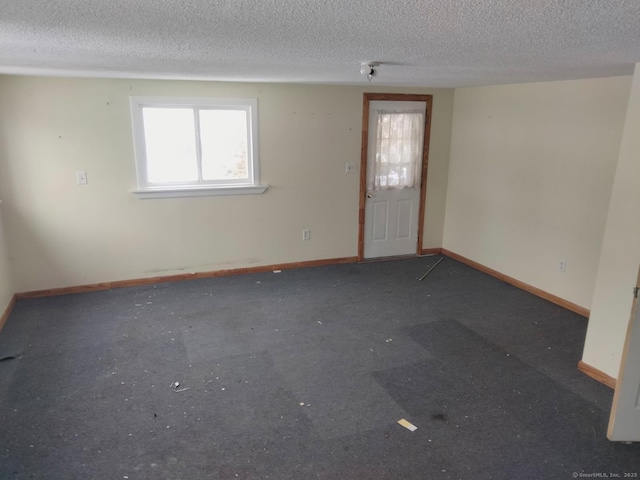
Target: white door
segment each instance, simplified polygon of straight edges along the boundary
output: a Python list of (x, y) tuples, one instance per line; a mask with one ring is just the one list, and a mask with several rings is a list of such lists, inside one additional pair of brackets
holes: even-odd
[(426, 108), (426, 102), (400, 101), (370, 101), (369, 106), (369, 115), (367, 155), (367, 190), (365, 204), (364, 247), (364, 258), (373, 258), (415, 254), (417, 249), (420, 202), (420, 192)]
[(633, 305), (631, 317), (627, 332), (620, 370), (616, 384), (616, 388), (614, 396), (607, 436), (611, 441), (640, 442), (640, 308), (637, 308), (637, 290), (640, 283), (640, 272), (636, 289), (636, 297)]

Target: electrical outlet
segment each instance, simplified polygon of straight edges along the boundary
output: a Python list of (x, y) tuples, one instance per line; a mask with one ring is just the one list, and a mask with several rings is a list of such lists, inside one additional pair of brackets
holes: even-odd
[(78, 185), (83, 185), (88, 183), (87, 176), (87, 172), (85, 171), (77, 171), (76, 174), (76, 180)]
[(309, 241), (310, 239), (310, 229), (303, 229), (302, 234), (302, 240), (305, 241)]
[(565, 273), (566, 271), (567, 266), (567, 262), (566, 259), (561, 259), (559, 262), (559, 267), (558, 267), (560, 272)]

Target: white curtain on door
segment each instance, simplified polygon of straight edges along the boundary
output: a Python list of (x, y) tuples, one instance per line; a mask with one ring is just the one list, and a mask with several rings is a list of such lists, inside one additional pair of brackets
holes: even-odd
[(369, 175), (368, 190), (402, 189), (407, 188), (418, 188), (420, 179), (420, 169), (422, 165), (422, 152), (424, 133), (424, 113), (420, 111), (412, 112), (396, 112), (378, 110), (377, 115), (377, 129), (373, 175)]

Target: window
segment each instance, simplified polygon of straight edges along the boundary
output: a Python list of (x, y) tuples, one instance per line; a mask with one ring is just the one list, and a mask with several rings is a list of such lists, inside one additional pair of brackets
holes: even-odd
[(368, 190), (380, 190), (410, 188), (419, 188), (424, 132), (424, 115), (423, 111), (409, 112), (389, 112), (379, 110), (377, 118), (376, 151), (374, 167), (369, 177)]
[(257, 99), (182, 98), (162, 97), (130, 97), (136, 164), (138, 190), (133, 193), (143, 198), (150, 198), (237, 194), (262, 194), (268, 187), (259, 185), (257, 109)]

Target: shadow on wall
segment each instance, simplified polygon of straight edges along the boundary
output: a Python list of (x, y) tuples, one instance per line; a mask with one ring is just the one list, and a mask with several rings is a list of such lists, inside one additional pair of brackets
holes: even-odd
[[(61, 279), (67, 277), (65, 265), (55, 260), (50, 248), (46, 247), (56, 241), (52, 236), (53, 229), (48, 228), (47, 218), (52, 219), (46, 212), (30, 212), (30, 207), (23, 199), (23, 205), (16, 203), (11, 199), (17, 198), (17, 186), (14, 179), (25, 173), (36, 176), (39, 172), (15, 171), (16, 166), (8, 162), (0, 162), (0, 189), (2, 201), (0, 215), (0, 232), (4, 237), (4, 246), (6, 253), (8, 279), (14, 294), (24, 289), (24, 279), (42, 272), (49, 272), (48, 277), (52, 274)], [(7, 138), (8, 132), (0, 127), (0, 159), (7, 158), (12, 154), (7, 146), (11, 144)], [(56, 198), (51, 198), (48, 206), (52, 207), (56, 205)], [(39, 223), (28, 219), (32, 217), (38, 219)], [(22, 196), (28, 201), (30, 195)], [(20, 269), (16, 269), (14, 265), (20, 265)]]
[(6, 246), (6, 241), (4, 233), (4, 226), (2, 214), (2, 204), (0, 204), (0, 315), (2, 315), (5, 307), (13, 294), (14, 294), (9, 261), (9, 255)]
[[(66, 278), (71, 277), (67, 273), (68, 269), (62, 262), (56, 261), (55, 254), (46, 246), (51, 244), (51, 232), (43, 231), (42, 226), (38, 229), (22, 214), (16, 206), (3, 203), (4, 215), (4, 226), (6, 231), (19, 232), (19, 236), (6, 236), (6, 246), (9, 270), (12, 274), (13, 286), (17, 293), (24, 290), (22, 278), (28, 278), (41, 272), (47, 272), (48, 277), (54, 276), (64, 282)], [(17, 264), (21, 265), (20, 271), (16, 273), (12, 266)]]

